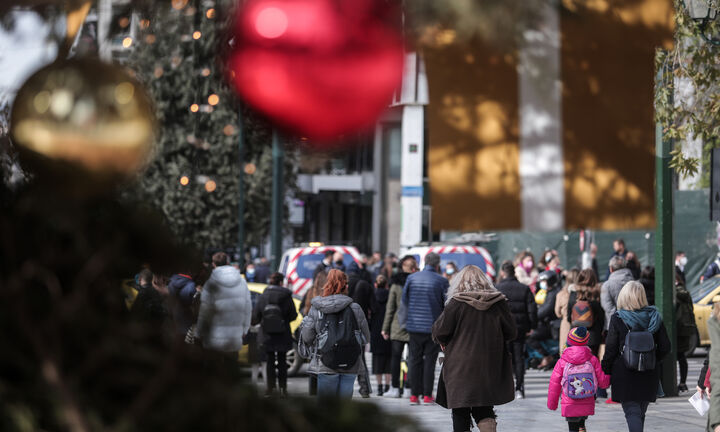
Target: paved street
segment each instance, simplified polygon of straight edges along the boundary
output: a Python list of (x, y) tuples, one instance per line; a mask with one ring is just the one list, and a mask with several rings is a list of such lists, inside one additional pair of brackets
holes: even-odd
[[(559, 410), (554, 412), (546, 408), (547, 386), (551, 372), (529, 371), (526, 377), (526, 399), (509, 403), (496, 409), (498, 415), (499, 431), (528, 431), (539, 432), (567, 430), (566, 423)], [(693, 394), (689, 392), (679, 397), (659, 399), (657, 403), (651, 404), (648, 410), (645, 430), (654, 432), (663, 431), (672, 432), (703, 431), (706, 423), (706, 417), (700, 417), (687, 400)], [(389, 412), (400, 413), (415, 418), (427, 431), (451, 431), (450, 411), (436, 405), (430, 406), (410, 406), (407, 398), (397, 399), (380, 398), (373, 396), (367, 403), (378, 403)], [(620, 405), (607, 405), (601, 399), (596, 405), (596, 414), (587, 421), (588, 431), (628, 431)], [(303, 376), (289, 379), (289, 392), (294, 395), (307, 395), (307, 378)], [(688, 386), (693, 388), (697, 380), (704, 356), (697, 356), (690, 359)], [(356, 388), (356, 400), (360, 400)]]

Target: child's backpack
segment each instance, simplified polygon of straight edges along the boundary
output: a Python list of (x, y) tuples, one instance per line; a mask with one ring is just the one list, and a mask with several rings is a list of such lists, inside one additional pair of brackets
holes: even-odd
[(336, 313), (327, 314), (323, 314), (320, 320), (321, 331), (318, 335), (318, 352), (321, 361), (324, 365), (333, 370), (342, 369), (348, 369), (354, 366), (358, 360), (362, 352), (362, 348), (357, 335), (359, 328), (352, 308), (349, 306), (343, 310)]
[(583, 300), (579, 300), (573, 305), (571, 313), (571, 327), (583, 327), (588, 328), (592, 327), (594, 321), (594, 317), (590, 302)]
[(277, 334), (282, 333), (286, 330), (287, 326), (283, 317), (281, 308), (276, 304), (267, 304), (263, 309), (261, 323), (261, 327), (264, 333), (271, 334)]
[(572, 399), (582, 399), (594, 397), (597, 389), (596, 384), (597, 381), (594, 368), (590, 360), (580, 364), (566, 363), (563, 373), (563, 377), (561, 383), (562, 388), (565, 395)]

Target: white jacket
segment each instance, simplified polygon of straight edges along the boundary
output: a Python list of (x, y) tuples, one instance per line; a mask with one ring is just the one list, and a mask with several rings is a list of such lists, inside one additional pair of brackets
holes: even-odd
[(240, 350), (243, 344), (243, 337), (249, 330), (251, 321), (252, 305), (250, 293), (246, 282), (237, 269), (229, 265), (215, 268), (202, 290), (201, 297), (201, 304), (196, 329), (196, 333), (205, 348), (227, 352)]

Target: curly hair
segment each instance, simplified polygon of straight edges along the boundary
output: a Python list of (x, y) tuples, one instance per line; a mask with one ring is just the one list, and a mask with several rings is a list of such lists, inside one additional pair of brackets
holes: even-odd
[(329, 296), (337, 294), (346, 294), (347, 290), (347, 286), (348, 280), (347, 275), (343, 272), (336, 269), (332, 269), (328, 274), (327, 280), (323, 288), (323, 297)]

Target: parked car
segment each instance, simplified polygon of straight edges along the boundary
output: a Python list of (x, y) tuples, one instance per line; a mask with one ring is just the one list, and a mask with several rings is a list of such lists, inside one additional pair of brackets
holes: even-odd
[(491, 255), (484, 247), (476, 245), (450, 244), (434, 244), (431, 246), (418, 246), (408, 249), (400, 255), (404, 256), (410, 255), (414, 256), (418, 263), (420, 269), (424, 268), (424, 263), (425, 257), (429, 252), (434, 252), (441, 256), (441, 269), (449, 262), (453, 262), (459, 270), (468, 265), (475, 265), (483, 270), (489, 276), (495, 281), (496, 275), (496, 269)]
[(720, 296), (720, 277), (714, 277), (704, 281), (694, 289), (692, 295), (694, 306), (694, 312), (698, 333), (695, 343), (698, 346), (709, 346), (711, 343), (707, 327), (707, 322), (710, 317), (713, 302), (720, 299), (715, 299), (716, 296)]
[(286, 281), (286, 286), (290, 288), (296, 295), (302, 297), (306, 291), (310, 288), (314, 271), (324, 258), (324, 252), (328, 249), (341, 252), (345, 255), (343, 259), (346, 268), (353, 260), (359, 264), (360, 255), (357, 249), (353, 246), (331, 245), (324, 245), (310, 244), (310, 246), (293, 248), (286, 251), (281, 258), (279, 272), (285, 275)]

